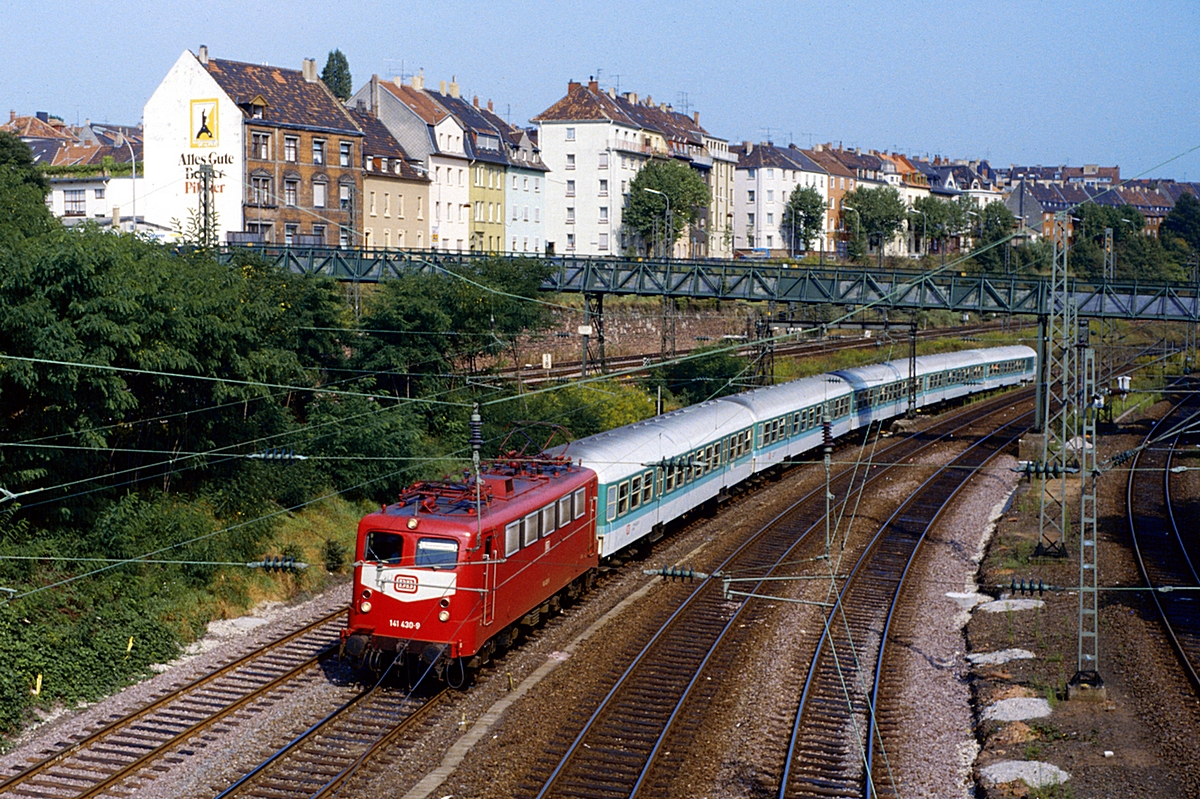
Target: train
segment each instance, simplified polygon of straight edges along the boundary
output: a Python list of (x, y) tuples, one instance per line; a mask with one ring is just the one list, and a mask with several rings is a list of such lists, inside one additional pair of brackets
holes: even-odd
[(378, 672), (401, 662), (411, 675), (433, 675), (457, 688), (468, 683), (473, 672), (547, 614), (578, 598), (593, 585), (599, 567), (660, 538), (671, 523), (723, 497), (744, 481), (821, 447), (825, 441), (907, 413), (911, 403), (920, 408), (1034, 379), (1037, 353), (1025, 346), (1004, 346), (916, 357), (914, 379), (907, 359), (845, 369), (710, 400), (573, 442), (547, 447), (528, 458), (510, 450), (454, 481), (424, 481), (408, 487), (395, 502), (361, 518), (357, 534), (352, 597), (339, 651), (348, 660)]

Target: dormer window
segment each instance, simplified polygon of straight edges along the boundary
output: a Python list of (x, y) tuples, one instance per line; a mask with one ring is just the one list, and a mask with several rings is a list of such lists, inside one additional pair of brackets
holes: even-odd
[(389, 159), (386, 157), (381, 157), (381, 171), (386, 172), (389, 168)]
[(265, 106), (257, 103), (251, 106), (251, 117), (254, 119), (264, 119)]

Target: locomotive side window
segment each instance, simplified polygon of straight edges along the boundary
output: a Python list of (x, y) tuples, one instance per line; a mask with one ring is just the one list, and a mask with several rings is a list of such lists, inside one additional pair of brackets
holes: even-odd
[(540, 512), (536, 511), (525, 516), (523, 523), (523, 542), (524, 546), (528, 546), (537, 541), (539, 534), (539, 524)]
[(541, 510), (542, 524), (541, 532), (543, 536), (548, 536), (556, 529), (555, 514), (556, 505), (552, 503)]
[(575, 491), (574, 496), (574, 519), (582, 518), (586, 511), (586, 489), (582, 488)]
[(452, 568), (457, 565), (458, 551), (458, 543), (452, 539), (430, 538), (420, 538), (417, 543), (415, 558), (415, 566), (438, 568), (445, 567)]
[(368, 533), (364, 549), (364, 561), (395, 564), (400, 562), (403, 546), (403, 536), (399, 534), (375, 531)]
[(558, 515), (560, 527), (566, 526), (572, 518), (571, 506), (572, 504), (572, 495), (568, 494), (558, 500)]
[(507, 524), (505, 528), (505, 553), (506, 557), (511, 556), (520, 549), (521, 545), (520, 526), (520, 521)]

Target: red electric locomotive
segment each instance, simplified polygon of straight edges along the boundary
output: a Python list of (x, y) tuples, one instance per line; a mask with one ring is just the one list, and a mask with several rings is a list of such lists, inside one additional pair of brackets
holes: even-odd
[(521, 627), (535, 625), (541, 616), (581, 593), (593, 580), (598, 561), (595, 521), (597, 482), (595, 473), (564, 458), (541, 457), (532, 460), (490, 463), (481, 468), (479, 481), (470, 476), (462, 483), (422, 482), (405, 489), (397, 502), (363, 518), (358, 527), (354, 585), (347, 628), (342, 631), (342, 654), (378, 671), (395, 658), (401, 659), (414, 677), (431, 673), (457, 687), (466, 683), (472, 670), (488, 660), (495, 650), (513, 644)]

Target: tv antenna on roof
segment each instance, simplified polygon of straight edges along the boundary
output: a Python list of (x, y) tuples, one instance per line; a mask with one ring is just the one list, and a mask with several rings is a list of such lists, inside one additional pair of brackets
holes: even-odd
[(687, 92), (680, 91), (678, 94), (678, 98), (677, 103), (682, 110), (682, 114), (690, 116), (691, 105), (689, 101), (689, 97)]
[[(407, 73), (405, 69), (405, 61), (402, 59), (385, 59), (385, 69), (388, 74), (398, 77), (403, 82), (407, 81), (412, 75), (412, 73)], [(399, 71), (395, 70), (397, 62), (399, 65)]]

